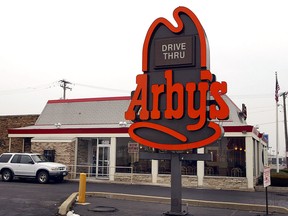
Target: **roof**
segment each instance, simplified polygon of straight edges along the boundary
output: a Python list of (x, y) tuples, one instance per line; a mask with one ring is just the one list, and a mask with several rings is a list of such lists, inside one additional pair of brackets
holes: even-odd
[[(17, 134), (21, 135), (28, 134), (76, 134), (119, 133), (128, 133), (129, 122), (125, 120), (124, 114), (130, 103), (131, 98), (129, 96), (125, 97), (115, 97), (93, 98), (58, 100), (49, 100), (35, 124), (35, 125), (26, 127), (10, 129), (8, 131), (9, 134)], [(250, 132), (255, 132), (254, 127), (247, 124), (244, 118), (240, 115), (241, 111), (226, 94), (221, 96), (230, 108), (229, 119), (218, 121), (224, 128), (224, 132), (239, 132), (243, 131)], [(128, 124), (122, 125), (123, 122)]]
[(248, 124), (241, 114), (242, 112), (234, 102), (226, 95), (222, 95), (223, 100), (225, 101), (229, 108), (229, 118), (226, 120), (221, 121), (222, 125), (225, 126), (243, 126)]
[(53, 125), (57, 124), (61, 125), (104, 125), (117, 124), (117, 125), (121, 122), (125, 121), (124, 114), (130, 102), (130, 97), (107, 97), (103, 98), (95, 98), (81, 99), (59, 100), (49, 100), (41, 114), (37, 120), (34, 126), (47, 125)]

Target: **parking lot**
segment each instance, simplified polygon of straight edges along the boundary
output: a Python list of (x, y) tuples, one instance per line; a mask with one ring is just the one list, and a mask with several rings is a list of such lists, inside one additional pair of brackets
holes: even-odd
[(57, 215), (58, 208), (65, 199), (73, 192), (78, 191), (77, 184), (66, 181), (62, 183), (39, 184), (34, 180), (17, 180), (12, 182), (4, 182), (0, 181), (1, 194), (0, 199), (1, 206), (0, 211), (0, 215), (19, 216), (53, 216)]
[[(79, 181), (65, 181), (62, 183), (39, 184), (36, 180), (16, 180), (11, 182), (4, 182), (0, 181), (1, 194), (0, 199), (1, 204), (0, 215), (19, 216), (54, 216), (58, 215), (58, 207), (73, 193), (79, 190)], [(262, 205), (265, 203), (265, 193), (261, 191), (257, 192), (231, 191), (188, 188), (182, 188), (183, 199), (212, 201), (243, 204)], [(131, 215), (146, 215), (148, 210), (152, 211), (153, 215), (160, 215), (164, 211), (168, 211), (170, 208), (169, 204), (153, 204), (145, 202), (145, 206), (141, 201), (137, 203), (133, 200), (129, 201), (122, 200), (104, 199), (97, 197), (93, 198), (88, 196), (87, 202), (91, 202), (90, 206), (83, 207), (79, 206), (75, 206), (75, 210), (82, 214), (79, 216), (98, 215), (94, 212), (88, 212), (87, 209), (97, 206), (106, 205), (117, 207), (118, 211), (117, 214), (129, 216), (131, 212), (139, 212)], [(109, 183), (93, 181), (94, 182), (87, 182), (87, 192), (98, 192), (122, 194), (127, 194), (143, 196), (170, 197), (170, 188), (161, 186), (143, 185)], [(241, 215), (245, 216), (250, 215), (264, 215), (265, 212), (249, 212), (247, 215), (247, 210), (243, 213), (239, 208), (229, 210), (218, 208), (213, 209), (211, 214), (211, 208), (205, 209), (189, 205), (189, 210), (194, 216), (201, 215), (221, 215), (221, 213), (228, 215)], [(276, 192), (271, 188), (269, 194), (269, 205), (278, 206), (288, 208), (288, 191)]]

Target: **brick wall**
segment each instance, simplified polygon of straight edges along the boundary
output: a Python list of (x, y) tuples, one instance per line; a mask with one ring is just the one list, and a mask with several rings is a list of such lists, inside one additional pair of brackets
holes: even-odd
[(219, 189), (238, 190), (249, 190), (248, 187), (248, 185), (247, 178), (243, 177), (220, 177), (212, 176), (214, 177), (209, 176), (205, 176), (204, 179), (203, 186), (204, 188)]
[[(9, 129), (13, 128), (17, 128), (34, 125), (39, 116), (40, 115), (9, 115), (7, 116), (0, 116), (0, 155), (4, 152), (8, 152), (9, 148), (8, 128)], [(12, 146), (11, 151), (18, 152), (22, 152), (23, 140), (22, 138), (12, 138)]]
[(31, 146), (31, 150), (33, 153), (37, 153), (44, 154), (44, 150), (55, 150), (55, 162), (62, 163), (68, 166), (72, 166), (74, 165), (75, 157), (75, 141), (71, 142), (32, 142)]
[[(252, 190), (247, 188), (247, 179), (243, 177), (217, 177), (213, 176), (213, 177), (209, 176), (209, 177), (205, 176), (204, 179), (203, 186), (201, 186), (201, 188), (212, 189), (223, 189), (232, 190), (249, 191)], [(117, 182), (126, 182), (128, 183), (132, 181), (132, 183), (148, 183), (152, 184), (152, 176), (148, 174), (136, 174), (134, 173), (131, 177), (131, 174), (127, 173), (116, 173), (115, 176), (114, 181)], [(182, 186), (188, 188), (193, 187), (191, 188), (196, 188), (198, 187), (197, 176), (191, 176), (183, 175), (182, 178)], [(171, 184), (171, 179), (170, 175), (163, 174), (159, 174), (157, 180), (157, 184), (170, 186)]]

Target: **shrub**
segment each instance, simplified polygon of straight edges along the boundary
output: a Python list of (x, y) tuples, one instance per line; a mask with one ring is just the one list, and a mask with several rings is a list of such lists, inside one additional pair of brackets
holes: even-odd
[(271, 186), (288, 187), (288, 174), (287, 170), (280, 170), (278, 174), (275, 170), (271, 170), (271, 175), (270, 173), (271, 179)]
[(288, 174), (288, 168), (284, 168), (286, 169), (280, 170), (283, 172)]
[[(288, 187), (288, 169), (280, 170), (278, 174), (275, 169), (271, 169), (270, 177), (271, 179), (271, 186), (282, 187)], [(262, 172), (258, 179), (257, 185), (263, 185), (263, 174)]]

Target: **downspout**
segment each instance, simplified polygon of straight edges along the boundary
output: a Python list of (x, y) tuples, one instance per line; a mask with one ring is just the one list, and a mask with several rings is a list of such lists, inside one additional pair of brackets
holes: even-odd
[(8, 152), (11, 152), (11, 137), (9, 137), (9, 147)]
[(23, 137), (22, 144), (22, 152), (24, 152), (24, 148), (25, 140)]
[(78, 139), (76, 136), (75, 145), (74, 160), (74, 168), (73, 173), (74, 171), (73, 177), (75, 180), (76, 176), (77, 167), (78, 155)]

